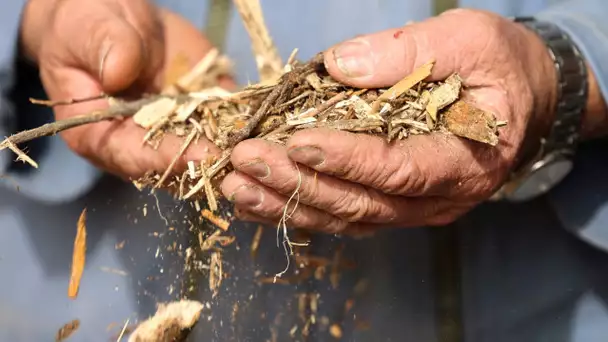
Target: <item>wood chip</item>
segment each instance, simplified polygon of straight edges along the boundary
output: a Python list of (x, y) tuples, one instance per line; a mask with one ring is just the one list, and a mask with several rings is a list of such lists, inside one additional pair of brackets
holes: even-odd
[(69, 284), (68, 293), (69, 298), (74, 299), (76, 298), (79, 292), (79, 288), (82, 275), (85, 266), (86, 254), (86, 207), (81, 213), (77, 225), (77, 231), (74, 244), (71, 273)]
[(145, 129), (149, 129), (158, 123), (168, 119), (174, 112), (177, 106), (177, 100), (170, 98), (162, 97), (155, 101), (142, 107), (133, 117), (134, 122)]
[(210, 211), (206, 209), (202, 209), (201, 215), (212, 223), (219, 228), (225, 231), (229, 229), (230, 224), (231, 223), (215, 215)]
[(431, 75), (431, 71), (434, 65), (435, 61), (431, 60), (418, 68), (411, 73), (393, 86), (384, 92), (372, 105), (372, 112), (378, 112), (378, 111), (383, 103), (396, 98), (407, 91), (426, 78)]
[(496, 118), (491, 114), (475, 107), (462, 100), (459, 100), (447, 108), (443, 114), (446, 128), (455, 135), (494, 146), (498, 144), (498, 140)]
[(330, 335), (336, 339), (341, 339), (343, 335), (341, 327), (337, 324), (332, 324), (329, 329)]
[(426, 109), (434, 122), (437, 122), (437, 115), (438, 111), (455, 102), (459, 98), (462, 82), (461, 78), (457, 74), (453, 74), (445, 80), (445, 82), (430, 92), (430, 99), (427, 105)]
[(223, 271), (222, 256), (220, 252), (212, 252), (210, 262), (209, 285), (209, 289), (213, 292), (212, 296), (216, 297), (219, 292), (220, 287), (224, 277)]
[(190, 300), (179, 300), (181, 301), (160, 304), (154, 316), (143, 322), (139, 325), (129, 338), (128, 342), (171, 342), (180, 340), (184, 331), (191, 329), (198, 320), (204, 307), (201, 302)]
[(77, 331), (80, 326), (80, 320), (76, 319), (69, 322), (67, 323), (59, 329), (56, 335), (55, 340), (57, 342), (61, 342), (65, 341)]

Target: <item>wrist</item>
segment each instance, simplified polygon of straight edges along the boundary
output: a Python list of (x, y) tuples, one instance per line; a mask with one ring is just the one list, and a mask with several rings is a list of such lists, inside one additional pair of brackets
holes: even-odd
[(20, 47), (22, 51), (22, 55), (28, 60), (37, 63), (40, 50), (44, 37), (43, 33), (47, 30), (52, 19), (57, 0), (28, 0), (24, 8), (21, 21), (20, 32)]
[(588, 75), (589, 93), (586, 105), (586, 109), (584, 114), (580, 131), (582, 139), (586, 140), (600, 137), (608, 134), (608, 110), (605, 101), (591, 65), (587, 64)]
[(555, 119), (556, 108), (558, 99), (558, 77), (553, 59), (545, 43), (540, 36), (520, 23), (514, 23), (521, 32), (524, 37), (523, 41), (526, 43), (526, 53), (523, 59), (524, 63), (524, 70), (531, 93), (533, 101), (530, 109), (530, 118), (524, 134), (524, 138), (522, 144), (514, 169), (516, 170), (522, 167), (526, 163), (538, 155), (542, 140), (546, 138), (550, 134), (553, 123)]

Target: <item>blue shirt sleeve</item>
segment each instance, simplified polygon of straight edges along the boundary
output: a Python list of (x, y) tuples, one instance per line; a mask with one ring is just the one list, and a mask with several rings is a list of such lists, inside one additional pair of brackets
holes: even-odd
[[(600, 157), (606, 152), (607, 142), (603, 140), (585, 143), (581, 148), (577, 156), (572, 174), (550, 194), (549, 199), (559, 220), (570, 231), (583, 240), (601, 250), (608, 252), (608, 184), (605, 171), (608, 170), (608, 159)], [(575, 42), (579, 47), (596, 77), (604, 99), (608, 99), (608, 65), (604, 62), (608, 56), (608, 7), (605, 0), (576, 0), (561, 3), (551, 7), (537, 15), (538, 19), (549, 21), (559, 25)]]
[[(22, 9), (25, 1), (5, 1), (0, 4), (0, 31), (3, 34), (0, 38), (0, 136), (3, 137), (10, 135), (14, 129), (14, 109), (11, 103), (7, 97), (9, 89), (12, 87), (14, 75), (13, 65), (16, 54), (19, 31), (19, 26)], [(11, 159), (11, 151), (5, 150), (0, 152), (0, 173), (5, 174)]]
[[(0, 151), (0, 184), (33, 200), (48, 203), (58, 203), (71, 201), (81, 196), (87, 192), (94, 186), (101, 175), (100, 171), (88, 162), (71, 151), (59, 136), (40, 138), (40, 143), (44, 145), (43, 152), (35, 158), (39, 166), (38, 170), (28, 166), (24, 168), (15, 168), (15, 155), (7, 149)], [(15, 105), (15, 99), (11, 98), (11, 90), (15, 86), (17, 73), (16, 67), (19, 50), (19, 34), (21, 18), (26, 0), (11, 0), (9, 1), (0, 1), (0, 69), (0, 139), (15, 133), (19, 128), (17, 124), (17, 114), (21, 122), (28, 121), (28, 117), (38, 118), (42, 115), (52, 117), (52, 113), (46, 108), (24, 110)]]
[(603, 97), (608, 99), (608, 64), (604, 63), (608, 55), (608, 7), (605, 0), (575, 0), (561, 3), (551, 7), (535, 16), (539, 19), (552, 22), (556, 24), (566, 32), (580, 48), (596, 77), (598, 81)]

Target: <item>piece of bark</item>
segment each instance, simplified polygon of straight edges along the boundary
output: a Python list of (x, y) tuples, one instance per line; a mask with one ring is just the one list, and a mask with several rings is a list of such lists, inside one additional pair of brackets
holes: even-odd
[(458, 136), (485, 143), (494, 146), (498, 144), (497, 125), (495, 116), (487, 112), (473, 106), (462, 100), (458, 100), (450, 106), (446, 108), (442, 115), (445, 127), (448, 131)]
[(198, 301), (188, 300), (181, 300), (177, 302), (163, 303), (158, 305), (157, 311), (154, 316), (143, 322), (139, 325), (129, 338), (128, 342), (173, 342), (182, 340), (185, 332), (192, 328), (199, 318), (204, 305)]
[(77, 318), (63, 325), (57, 332), (55, 340), (57, 342), (61, 342), (65, 341), (77, 331), (80, 326), (80, 322)]

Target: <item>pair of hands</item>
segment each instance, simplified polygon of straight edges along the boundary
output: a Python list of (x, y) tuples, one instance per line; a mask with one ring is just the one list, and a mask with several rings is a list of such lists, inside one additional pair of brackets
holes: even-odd
[[(438, 80), (458, 71), (469, 89), (466, 95), (481, 108), (491, 111), (501, 120), (508, 120), (509, 126), (501, 132), (499, 146), (491, 147), (446, 135), (415, 136), (389, 145), (378, 137), (321, 129), (299, 131), (283, 146), (256, 139), (244, 141), (235, 147), (231, 160), (236, 170), (222, 182), (222, 192), (235, 204), (238, 216), (243, 219), (276, 223), (282, 214), (284, 205), (297, 186), (301, 176), (299, 204), (289, 221), (291, 226), (333, 232), (364, 232), (387, 226), (398, 227), (441, 225), (451, 222), (491, 196), (502, 184), (521, 156), (550, 127), (555, 85), (555, 72), (549, 55), (541, 40), (518, 24), (490, 13), (468, 10), (454, 10), (422, 22), (365, 36), (340, 44), (327, 51), (325, 63), (331, 75), (343, 83), (366, 88), (390, 86), (408, 74), (417, 66), (433, 58), (436, 62), (431, 78)], [(168, 64), (178, 52), (186, 54), (192, 66), (210, 50), (210, 44), (186, 19), (143, 0), (29, 0), (24, 14), (21, 35), (25, 53), (40, 66), (42, 80), (49, 97), (55, 100), (86, 97), (101, 93), (159, 91)], [(145, 132), (130, 120), (105, 122), (77, 128), (61, 133), (70, 148), (103, 169), (126, 178), (136, 178), (148, 170), (164, 171), (182, 144), (176, 136), (165, 140), (157, 152), (140, 144)], [(106, 107), (108, 103), (101, 101), (55, 108), (56, 117), (61, 119)], [(201, 160), (219, 151), (209, 141), (190, 147), (184, 160)]]

